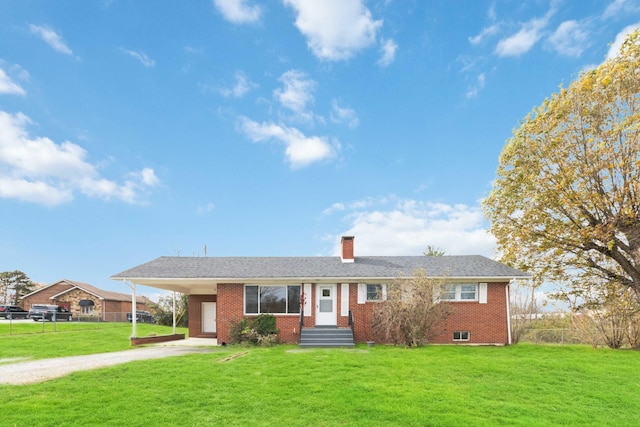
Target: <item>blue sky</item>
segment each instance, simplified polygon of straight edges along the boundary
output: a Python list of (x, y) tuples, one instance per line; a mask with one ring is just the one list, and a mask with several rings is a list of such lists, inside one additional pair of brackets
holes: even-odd
[(419, 255), (431, 244), (450, 253), (494, 256), (495, 245), (479, 203), (489, 193), (502, 147), (522, 118), (559, 87), (613, 54), (622, 37), (640, 22), (640, 2), (633, 0), (431, 1), (387, 0), (269, 0), (147, 1), (0, 1), (0, 271), (22, 270), (34, 281), (51, 283), (63, 278), (87, 282), (105, 289), (128, 291), (123, 284), (109, 280), (109, 276), (162, 255), (202, 256), (234, 256), (308, 256), (337, 254), (340, 235), (355, 235), (355, 255)]

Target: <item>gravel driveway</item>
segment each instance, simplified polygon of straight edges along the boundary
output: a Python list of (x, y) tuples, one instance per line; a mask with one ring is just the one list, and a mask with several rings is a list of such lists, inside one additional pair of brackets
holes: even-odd
[(40, 382), (60, 377), (76, 371), (88, 370), (125, 363), (132, 361), (162, 358), (196, 353), (211, 352), (209, 348), (180, 346), (153, 346), (116, 352), (46, 359), (30, 361), (0, 360), (0, 384), (26, 384)]

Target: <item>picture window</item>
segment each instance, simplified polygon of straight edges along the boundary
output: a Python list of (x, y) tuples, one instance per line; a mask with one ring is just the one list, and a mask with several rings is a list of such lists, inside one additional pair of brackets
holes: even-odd
[(247, 285), (244, 290), (245, 304), (245, 314), (263, 314), (267, 313), (276, 314), (300, 314), (301, 285), (270, 285), (266, 286), (252, 285)]

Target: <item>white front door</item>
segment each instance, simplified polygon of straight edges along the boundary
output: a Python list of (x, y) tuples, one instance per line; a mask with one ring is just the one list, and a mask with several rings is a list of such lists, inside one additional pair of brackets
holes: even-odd
[(202, 302), (202, 333), (216, 333), (216, 302)]
[(337, 285), (333, 284), (329, 285), (316, 285), (317, 292), (316, 295), (316, 325), (337, 325), (337, 309), (336, 311), (337, 303)]

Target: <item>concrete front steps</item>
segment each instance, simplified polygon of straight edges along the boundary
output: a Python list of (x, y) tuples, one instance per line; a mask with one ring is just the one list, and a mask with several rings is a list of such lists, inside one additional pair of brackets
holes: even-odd
[(353, 335), (351, 328), (339, 328), (336, 326), (318, 326), (314, 328), (303, 328), (301, 332), (299, 346), (302, 348), (351, 348), (355, 347)]

